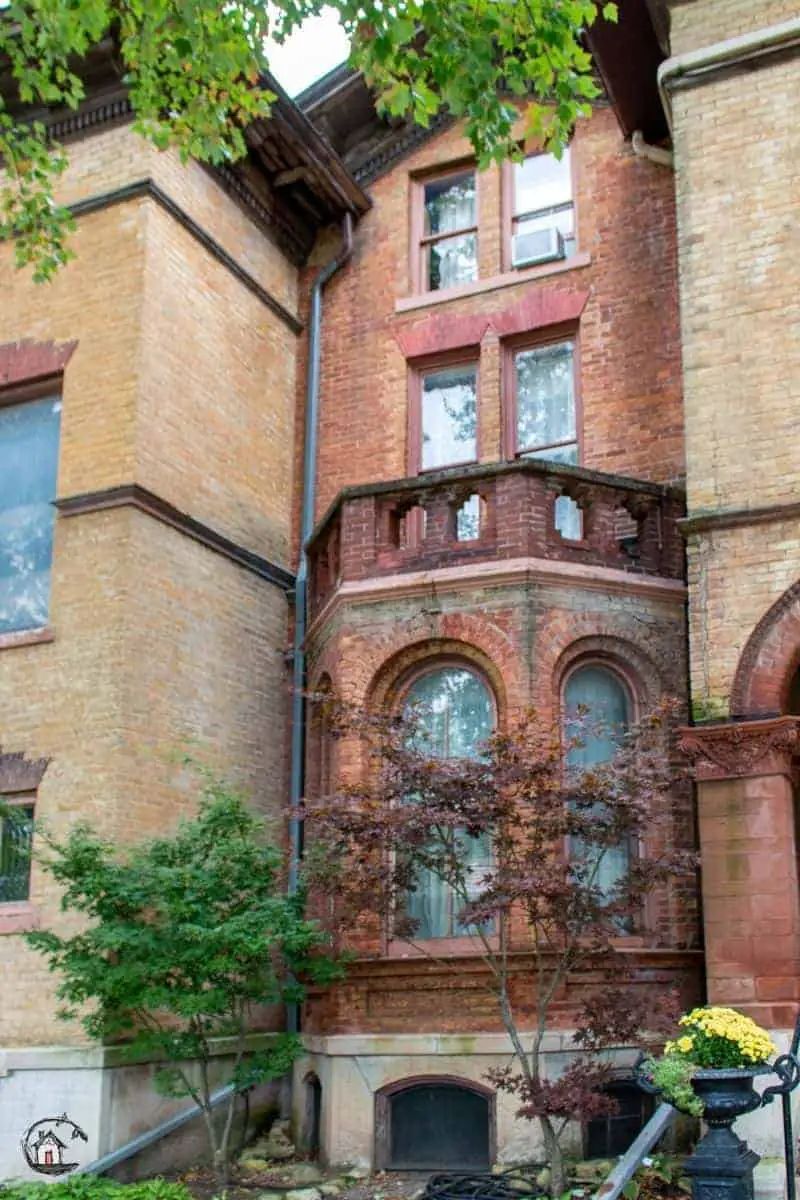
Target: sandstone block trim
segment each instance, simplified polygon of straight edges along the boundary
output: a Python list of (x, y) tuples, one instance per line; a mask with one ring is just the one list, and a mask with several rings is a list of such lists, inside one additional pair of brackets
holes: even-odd
[(63, 517), (70, 517), (113, 508), (132, 507), (171, 527), (286, 592), (292, 591), (295, 583), (294, 575), (283, 567), (224, 536), (212, 528), (178, 509), (166, 500), (138, 484), (133, 483), (59, 499), (54, 503)]

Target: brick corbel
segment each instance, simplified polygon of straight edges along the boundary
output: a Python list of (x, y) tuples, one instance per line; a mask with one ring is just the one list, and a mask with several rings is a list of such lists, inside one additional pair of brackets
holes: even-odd
[(577, 323), (590, 297), (590, 291), (586, 289), (572, 291), (550, 288), (539, 291), (533, 290), (519, 303), (492, 316), (489, 321), (499, 337), (503, 338), (557, 325)]
[(428, 317), (423, 321), (411, 327), (397, 332), (395, 336), (402, 353), (406, 359), (413, 359), (479, 345), (490, 323), (488, 317), (478, 316), (453, 316), (437, 315)]
[(77, 340), (58, 344), (52, 341), (42, 342), (27, 339), (0, 345), (0, 387), (8, 387), (36, 382), (62, 373), (77, 345)]
[(26, 759), (24, 752), (4, 753), (0, 750), (0, 795), (8, 795), (16, 793), (33, 792), (37, 790), (50, 761), (48, 758)]
[(696, 779), (700, 781), (713, 781), (779, 774), (792, 775), (792, 755), (800, 752), (800, 718), (786, 716), (771, 719), (722, 723), (682, 728), (679, 732), (679, 749), (693, 764)]

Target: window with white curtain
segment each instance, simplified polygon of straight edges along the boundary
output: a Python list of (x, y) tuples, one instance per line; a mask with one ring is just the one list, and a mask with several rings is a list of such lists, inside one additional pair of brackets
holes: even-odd
[[(483, 680), (471, 670), (455, 665), (449, 665), (430, 670), (416, 680), (407, 693), (406, 712), (413, 714), (420, 733), (420, 744), (426, 754), (447, 759), (475, 758), (494, 727), (494, 707), (489, 689)], [(448, 884), (432, 871), (419, 871), (415, 890), (408, 895), (406, 913), (417, 922), (416, 938), (423, 939), (465, 936), (470, 929), (458, 919), (462, 901)], [(491, 846), (488, 836), (470, 838), (456, 830), (454, 835), (465, 840), (468, 883), (467, 890), (471, 896), (478, 893), (491, 861)]]
[(474, 170), (465, 170), (428, 181), (421, 187), (422, 221), (420, 248), (421, 256), (421, 291), (434, 291), (474, 281), (478, 276), (477, 247), (478, 243), (476, 174)]
[[(569, 748), (567, 756), (568, 765), (579, 772), (612, 760), (615, 754), (621, 737), (631, 722), (631, 705), (627, 688), (616, 673), (600, 665), (587, 665), (574, 671), (567, 680), (565, 691), (565, 702), (567, 717), (580, 711), (585, 713), (586, 727), (581, 729), (581, 746)], [(630, 849), (626, 844), (613, 848), (605, 848), (596, 878), (597, 887), (608, 896), (628, 871)], [(570, 849), (571, 853), (582, 858), (591, 852), (591, 847), (576, 841)]]

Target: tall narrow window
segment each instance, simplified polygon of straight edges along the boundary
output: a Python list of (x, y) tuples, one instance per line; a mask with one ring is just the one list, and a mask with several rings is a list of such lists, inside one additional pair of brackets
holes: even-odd
[(53, 502), (56, 492), (61, 399), (52, 396), (23, 403), (0, 404), (0, 633), (43, 627), (48, 619), (54, 516)]
[(516, 454), (569, 463), (578, 463), (578, 451), (574, 367), (574, 345), (571, 340), (517, 351), (513, 359), (513, 372)]
[[(567, 715), (582, 711), (586, 712), (586, 729), (581, 731), (582, 746), (569, 749), (568, 764), (582, 772), (611, 760), (616, 752), (620, 737), (630, 722), (630, 703), (627, 690), (617, 675), (603, 667), (586, 665), (571, 674), (566, 684), (565, 699)], [(613, 848), (605, 848), (597, 871), (596, 884), (603, 893), (609, 894), (627, 873), (630, 854), (627, 844)], [(582, 857), (591, 852), (591, 848), (577, 843), (571, 850)]]
[[(452, 759), (474, 758), (493, 730), (494, 716), (492, 700), (487, 687), (472, 671), (454, 665), (425, 673), (410, 689), (406, 703), (407, 711), (414, 710), (418, 721), (425, 753), (437, 757)], [(419, 871), (416, 890), (408, 896), (407, 912), (417, 923), (416, 937), (424, 939), (450, 937), (467, 934), (470, 930), (459, 919), (461, 900), (446, 882), (432, 871)], [(488, 837), (469, 838), (455, 830), (467, 843), (468, 894), (477, 894), (491, 860), (491, 848)]]
[(438, 178), (420, 185), (422, 210), (421, 217), (421, 238), (419, 246), (421, 291), (434, 291), (473, 281), (478, 277), (477, 246), (478, 242), (476, 176), (472, 169)]
[(538, 154), (529, 156), (513, 166), (513, 203), (511, 241), (513, 266), (522, 267), (566, 257), (574, 253), (574, 208), (570, 156), (567, 148), (559, 161), (551, 154)]
[(473, 461), (477, 458), (477, 369), (475, 364), (465, 364), (422, 373), (420, 384), (420, 440), (419, 469), (426, 470)]
[(0, 903), (25, 901), (29, 896), (34, 807), (32, 798), (4, 796), (3, 800), (7, 809), (7, 815), (0, 817)]

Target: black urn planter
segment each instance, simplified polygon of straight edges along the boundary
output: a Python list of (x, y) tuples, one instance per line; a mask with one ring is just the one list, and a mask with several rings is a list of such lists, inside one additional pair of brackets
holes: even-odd
[(694, 1200), (753, 1200), (753, 1170), (761, 1158), (731, 1129), (735, 1119), (761, 1107), (762, 1099), (753, 1085), (757, 1076), (772, 1073), (769, 1065), (751, 1068), (699, 1069), (692, 1078), (692, 1088), (704, 1104), (703, 1119), (707, 1126), (706, 1132), (686, 1165), (686, 1173), (691, 1177)]

